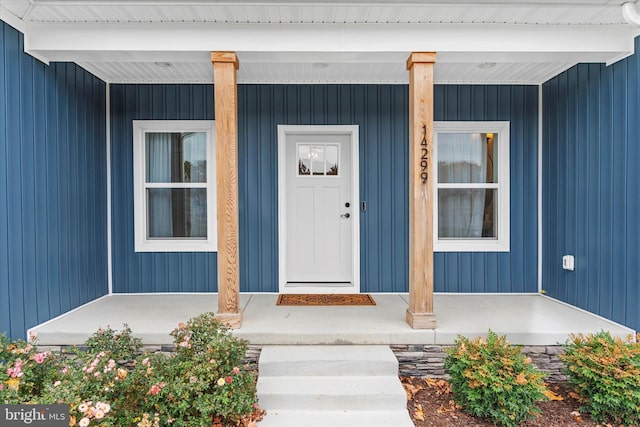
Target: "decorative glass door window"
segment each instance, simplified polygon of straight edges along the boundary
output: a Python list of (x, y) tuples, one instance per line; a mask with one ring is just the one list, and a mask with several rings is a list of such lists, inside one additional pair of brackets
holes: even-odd
[(298, 176), (338, 176), (339, 172), (339, 145), (335, 144), (297, 144), (298, 162)]
[(215, 166), (213, 154), (213, 122), (134, 121), (134, 161), (135, 169), (136, 251), (206, 251), (215, 250), (215, 175), (212, 170)]
[(434, 142), (435, 146), (436, 175), (434, 208), (436, 212), (434, 248), (441, 251), (508, 251), (509, 245), (509, 163), (508, 151), (509, 145), (508, 122), (489, 123), (485, 122), (438, 122), (435, 126)]

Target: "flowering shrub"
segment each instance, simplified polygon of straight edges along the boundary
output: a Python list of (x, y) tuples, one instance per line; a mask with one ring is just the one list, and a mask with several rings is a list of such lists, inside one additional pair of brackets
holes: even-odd
[(255, 379), (253, 374), (240, 369), (247, 347), (247, 342), (236, 338), (222, 325), (215, 319), (213, 313), (207, 313), (190, 320), (185, 324), (181, 324), (171, 333), (174, 338), (175, 353), (168, 363), (158, 370), (148, 391), (148, 400), (154, 402), (155, 413), (159, 414), (161, 419), (165, 416), (176, 426), (210, 425), (213, 419), (232, 424), (239, 422), (241, 416), (253, 413), (255, 401)]
[(254, 374), (242, 368), (242, 359), (246, 353), (247, 343), (234, 337), (210, 312), (190, 320), (173, 331), (175, 353), (170, 356), (162, 354), (140, 354), (141, 345), (126, 325), (122, 331), (117, 332), (109, 328), (98, 330), (86, 343), (87, 350), (77, 351), (73, 358), (55, 358), (49, 353), (38, 353), (35, 345), (18, 341), (11, 343), (4, 336), (0, 337), (2, 348), (0, 355), (0, 403), (64, 403), (70, 405), (70, 426), (98, 426), (107, 427), (136, 426), (140, 427), (233, 425), (240, 426), (248, 423), (250, 415), (257, 411)]
[(85, 344), (88, 349), (88, 354), (97, 354), (101, 352), (107, 353), (111, 359), (122, 361), (133, 360), (139, 355), (142, 348), (142, 343), (140, 339), (133, 337), (132, 332), (128, 325), (124, 323), (122, 331), (118, 332), (110, 328), (104, 329), (100, 328), (94, 335), (87, 340)]
[(30, 402), (42, 392), (43, 386), (55, 376), (57, 359), (49, 351), (39, 352), (33, 342), (26, 342), (22, 340), (12, 342), (4, 335), (0, 335), (0, 404), (14, 404), (26, 402)]
[(533, 367), (530, 359), (522, 354), (520, 347), (510, 345), (504, 336), (499, 337), (490, 330), (486, 339), (479, 338), (472, 340), (460, 336), (456, 341), (455, 346), (447, 350), (447, 357), (445, 361), (445, 369), (451, 377), (450, 382), (455, 401), (467, 412), (474, 416), (487, 419), (499, 425), (516, 426), (528, 419), (533, 418), (540, 412), (536, 402), (546, 399), (544, 393), (546, 389), (543, 379), (544, 375)]
[(589, 413), (594, 421), (601, 423), (611, 421), (617, 424), (632, 425), (640, 425), (640, 343), (613, 337), (607, 332), (602, 331), (596, 334), (584, 335), (572, 335), (569, 341), (564, 345), (565, 353), (559, 356), (566, 365), (566, 373), (575, 391), (581, 398), (584, 405), (581, 409)]
[(131, 420), (138, 415), (139, 407), (144, 405), (144, 394), (146, 390), (146, 384), (152, 380), (145, 375), (133, 364), (129, 367), (121, 365), (112, 358), (110, 353), (102, 350), (96, 354), (89, 351), (78, 353), (76, 358), (67, 360), (64, 364), (59, 364), (59, 375), (56, 381), (47, 384), (40, 398), (40, 403), (65, 403), (70, 405), (70, 418), (72, 427), (76, 422), (82, 426), (94, 425), (109, 426), (131, 425)]

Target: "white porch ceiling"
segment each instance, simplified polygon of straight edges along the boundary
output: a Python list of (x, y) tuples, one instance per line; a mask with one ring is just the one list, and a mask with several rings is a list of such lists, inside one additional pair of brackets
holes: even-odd
[(272, 1), (160, 0), (0, 0), (0, 18), (25, 33), (25, 51), (45, 61), (74, 61), (107, 82), (118, 83), (212, 83), (213, 75), (208, 53), (213, 50), (235, 50), (240, 60), (238, 82), (244, 83), (407, 83), (405, 61), (411, 51), (436, 51), (438, 55), (435, 71), (435, 83), (510, 83), (533, 84), (541, 83), (579, 62), (613, 62), (633, 52), (633, 38), (640, 32), (623, 18), (621, 0), (488, 0), (474, 1), (452, 0), (404, 0), (399, 2), (375, 0), (326, 1), (290, 0)]

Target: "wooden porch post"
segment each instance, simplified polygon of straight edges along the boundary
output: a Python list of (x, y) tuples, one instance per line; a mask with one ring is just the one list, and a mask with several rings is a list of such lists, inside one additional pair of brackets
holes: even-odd
[(238, 242), (239, 232), (238, 199), (237, 98), (237, 87), (236, 74), (239, 64), (235, 52), (211, 52), (211, 59), (214, 69), (214, 94), (216, 161), (217, 209), (218, 243), (218, 310), (216, 317), (231, 328), (240, 328), (242, 321), (242, 313), (239, 302), (239, 257)]
[(406, 321), (413, 329), (436, 329), (436, 319), (433, 310), (433, 164), (433, 67), (437, 55), (432, 52), (413, 52), (406, 62), (410, 80), (409, 93), (409, 136), (410, 140), (409, 157), (409, 305), (406, 315)]

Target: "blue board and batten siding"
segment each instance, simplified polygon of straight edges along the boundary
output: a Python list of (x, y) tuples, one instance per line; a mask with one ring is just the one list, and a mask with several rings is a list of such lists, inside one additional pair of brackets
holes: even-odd
[(434, 117), (436, 121), (510, 121), (510, 252), (480, 253), (435, 253), (435, 291), (452, 292), (522, 292), (529, 293), (538, 291), (537, 254), (538, 126), (538, 88), (534, 86), (482, 86), (478, 85), (452, 86), (435, 86)]
[(13, 338), (24, 337), (26, 329), (107, 293), (107, 247), (105, 117), (106, 84), (74, 64), (58, 63), (47, 66), (23, 53), (23, 34), (0, 21), (0, 333), (6, 332)]
[[(278, 292), (277, 125), (356, 124), (360, 130), (360, 195), (367, 203), (367, 211), (361, 214), (361, 290), (368, 292), (403, 292), (408, 290), (408, 90), (405, 85), (240, 85), (238, 89), (239, 143), (239, 183), (241, 291)], [(435, 257), (435, 291), (462, 292), (537, 292), (537, 178), (538, 94), (535, 86), (435, 86), (435, 120), (511, 121), (511, 253), (438, 253)], [(209, 85), (111, 85), (113, 223), (113, 292), (217, 291), (216, 253), (134, 253), (133, 240), (132, 119), (213, 119), (213, 88)]]
[(217, 292), (217, 253), (134, 253), (134, 233), (132, 120), (211, 120), (213, 116), (213, 85), (111, 85), (110, 99), (111, 112), (112, 196), (112, 239), (113, 291), (134, 293), (143, 292)]
[[(636, 39), (636, 54), (607, 67), (599, 64), (586, 64), (575, 66), (545, 84), (543, 88), (544, 128), (543, 143), (543, 284), (549, 295), (640, 330), (640, 54), (640, 39)], [(562, 255), (575, 255), (575, 271), (562, 270)]]

